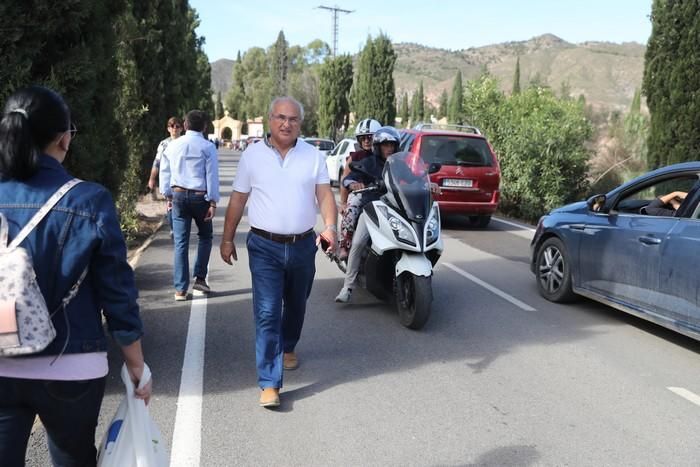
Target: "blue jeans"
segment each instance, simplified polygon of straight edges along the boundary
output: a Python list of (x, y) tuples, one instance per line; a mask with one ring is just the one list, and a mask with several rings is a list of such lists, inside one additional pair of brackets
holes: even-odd
[(197, 255), (194, 267), (194, 277), (203, 279), (207, 277), (209, 257), (211, 253), (213, 233), (213, 224), (211, 220), (203, 221), (209, 208), (209, 203), (202, 194), (196, 194), (192, 192), (174, 192), (172, 204), (172, 221), (174, 237), (174, 284), (176, 291), (187, 291), (189, 284), (189, 242), (192, 219), (198, 227), (198, 242)]
[(21, 379), (0, 377), (0, 460), (3, 467), (23, 467), (28, 440), (36, 414), (38, 415), (47, 433), (49, 449), (54, 466), (71, 467), (96, 466), (95, 432), (100, 408), (104, 393), (106, 377), (83, 381), (48, 381)]
[(317, 250), (314, 234), (294, 243), (284, 244), (269, 240), (251, 232), (247, 238), (247, 244), (252, 281), (254, 315), (256, 327), (256, 362), (259, 388), (281, 388), (283, 381), (283, 352), (293, 352), (300, 337), (303, 325), (307, 299), (310, 294), (315, 273), (315, 255)]

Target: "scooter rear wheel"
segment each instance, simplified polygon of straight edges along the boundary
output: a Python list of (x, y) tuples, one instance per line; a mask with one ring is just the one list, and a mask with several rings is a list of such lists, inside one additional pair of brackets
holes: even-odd
[(400, 321), (405, 326), (411, 329), (417, 330), (422, 328), (428, 320), (431, 312), (432, 292), (431, 277), (417, 276), (409, 272), (405, 272), (396, 277), (395, 292), (395, 298), (396, 306)]

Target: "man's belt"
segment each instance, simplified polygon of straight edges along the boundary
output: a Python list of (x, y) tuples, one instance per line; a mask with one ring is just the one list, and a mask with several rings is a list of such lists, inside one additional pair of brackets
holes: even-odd
[(290, 235), (273, 233), (251, 226), (250, 229), (255, 234), (272, 241), (285, 244), (295, 243), (296, 242), (310, 236), (314, 234), (314, 230), (310, 229), (303, 233)]
[(174, 192), (187, 192), (201, 195), (205, 195), (207, 191), (194, 190), (181, 187), (177, 186), (173, 186), (171, 187)]

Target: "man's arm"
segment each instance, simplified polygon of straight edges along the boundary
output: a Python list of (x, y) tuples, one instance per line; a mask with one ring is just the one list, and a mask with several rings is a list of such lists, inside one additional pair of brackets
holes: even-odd
[(206, 198), (210, 205), (207, 214), (203, 220), (208, 221), (214, 217), (217, 204), (220, 198), (219, 187), (218, 154), (214, 147), (213, 143), (207, 148), (205, 158), (205, 176), (207, 192)]
[[(321, 235), (330, 242), (329, 252), (335, 251), (337, 239), (337, 208), (330, 184), (316, 184), (316, 196), (322, 217), (324, 221), (325, 228)], [(320, 235), (317, 239), (317, 243), (320, 243)]]
[(232, 260), (237, 262), (237, 255), (234, 242), (236, 231), (242, 217), (246, 203), (249, 197), (249, 193), (244, 193), (233, 191), (230, 196), (229, 201), (224, 220), (224, 229), (220, 246), (220, 253), (223, 261), (232, 266)]

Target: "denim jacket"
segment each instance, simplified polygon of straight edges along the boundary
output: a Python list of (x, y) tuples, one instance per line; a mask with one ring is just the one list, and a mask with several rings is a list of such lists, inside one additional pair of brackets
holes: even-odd
[[(107, 351), (107, 343), (103, 329), (100, 310), (104, 312), (109, 331), (120, 345), (130, 345), (143, 334), (133, 272), (126, 259), (126, 245), (120, 228), (114, 203), (108, 191), (97, 183), (83, 182), (71, 189), (21, 244), (32, 257), (38, 283), (50, 312), (57, 310), (61, 301), (88, 265), (88, 272), (77, 294), (66, 308), (52, 316), (58, 337), (40, 355), (57, 355), (67, 342), (66, 353)], [(59, 187), (73, 177), (51, 156), (41, 155), (39, 172), (26, 181), (0, 180), (0, 210), (8, 220), (10, 241), (21, 229)]]

